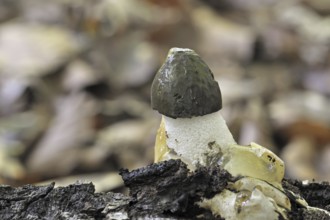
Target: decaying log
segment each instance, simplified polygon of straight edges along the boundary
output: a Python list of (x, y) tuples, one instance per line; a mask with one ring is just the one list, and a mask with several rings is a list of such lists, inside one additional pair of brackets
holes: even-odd
[[(221, 219), (220, 215), (214, 217), (210, 211), (198, 207), (196, 203), (204, 197), (209, 198), (222, 191), (233, 178), (228, 172), (217, 167), (200, 167), (194, 172), (190, 172), (185, 164), (180, 160), (169, 160), (131, 171), (121, 169), (121, 174), (126, 186), (130, 188), (130, 195), (126, 196), (120, 193), (109, 192), (105, 193), (95, 193), (94, 184), (77, 182), (68, 186), (55, 188), (55, 183), (44, 186), (38, 186), (28, 185), (20, 187), (0, 186), (0, 219), (25, 219), (29, 220), (44, 219), (106, 219), (193, 219), (197, 218), (204, 219)], [(283, 180), (283, 188), (298, 194), (314, 207), (330, 211), (330, 185), (326, 183), (314, 183), (304, 184), (299, 181)], [(314, 211), (302, 207), (292, 199), (292, 211), (289, 215), (290, 219), (303, 219), (307, 220), (326, 219), (327, 215), (322, 212)]]

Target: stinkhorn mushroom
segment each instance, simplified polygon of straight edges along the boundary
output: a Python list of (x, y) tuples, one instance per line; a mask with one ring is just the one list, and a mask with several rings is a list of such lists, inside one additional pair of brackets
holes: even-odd
[[(205, 199), (198, 204), (202, 207), (210, 209), (213, 213), (227, 219), (272, 219), (287, 218), (287, 212), (291, 210), (291, 202), (284, 192), (281, 184), (284, 174), (284, 164), (282, 160), (269, 150), (252, 142), (249, 146), (241, 146), (236, 143), (223, 118), (220, 113), (222, 106), (222, 101), (220, 88), (207, 64), (191, 49), (172, 48), (169, 52), (166, 60), (154, 78), (151, 90), (151, 101), (153, 109), (158, 110), (162, 115), (160, 127), (157, 134), (155, 148), (155, 162), (170, 159), (180, 159), (187, 164), (189, 168), (193, 170), (199, 165), (206, 166), (219, 165), (234, 176), (239, 177), (237, 181), (229, 185), (227, 189), (210, 199)], [(301, 199), (300, 204), (307, 207), (307, 202)]]

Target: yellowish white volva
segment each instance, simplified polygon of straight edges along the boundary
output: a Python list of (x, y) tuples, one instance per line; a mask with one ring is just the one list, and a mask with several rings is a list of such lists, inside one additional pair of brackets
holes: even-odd
[(195, 169), (197, 164), (207, 166), (215, 163), (220, 165), (234, 176), (243, 176), (245, 177), (232, 184), (228, 190), (225, 190), (211, 199), (204, 199), (199, 205), (202, 207), (211, 209), (214, 214), (230, 219), (278, 219), (280, 213), (285, 219), (287, 211), (291, 209), (290, 201), (282, 191), (281, 183), (284, 173), (284, 163), (277, 156), (267, 149), (254, 143), (248, 146), (242, 146), (237, 144), (234, 140), (224, 120), (219, 111), (207, 115), (190, 118), (180, 118), (174, 119), (169, 117), (163, 116), (160, 127), (157, 134), (155, 149), (155, 162), (171, 159), (180, 159), (186, 163), (191, 170)]
[[(152, 107), (160, 112), (163, 116), (156, 138), (155, 149), (155, 162), (171, 159), (181, 159), (193, 171), (197, 165), (208, 166), (217, 164), (235, 177), (240, 177), (236, 182), (230, 183), (227, 188), (220, 193), (209, 199), (204, 198), (198, 205), (211, 210), (214, 214), (229, 220), (275, 220), (281, 218), (287, 219), (287, 214), (291, 209), (291, 204), (289, 199), (283, 191), (281, 183), (285, 170), (283, 161), (269, 150), (255, 143), (245, 146), (238, 145), (235, 141), (224, 120), (220, 113), (222, 106), (221, 94), (220, 89), (209, 68), (194, 51), (188, 49), (172, 48), (169, 53), (166, 60), (155, 77), (152, 86), (151, 99)], [(297, 202), (303, 206), (308, 206), (304, 200), (296, 198)]]
[(219, 111), (202, 116), (190, 118), (179, 118), (175, 119), (164, 116), (161, 123), (156, 140), (155, 157), (156, 162), (174, 157), (178, 157), (188, 164), (190, 168), (194, 168), (198, 164), (206, 166), (212, 164), (218, 164), (228, 171), (234, 176), (238, 175), (259, 178), (279, 187), (282, 187), (280, 183), (284, 176), (284, 162), (269, 150), (259, 145), (252, 143), (248, 146), (237, 145), (224, 120)]

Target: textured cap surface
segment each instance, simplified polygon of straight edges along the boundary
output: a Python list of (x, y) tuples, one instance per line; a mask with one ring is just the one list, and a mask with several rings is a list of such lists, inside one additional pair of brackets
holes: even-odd
[(204, 61), (191, 49), (172, 48), (169, 52), (166, 60), (154, 78), (151, 89), (151, 100), (152, 108), (159, 111), (162, 114), (174, 118), (190, 118), (196, 116), (201, 116), (215, 112), (222, 108), (222, 102), (220, 89), (218, 84), (214, 79), (214, 77), (211, 71)]

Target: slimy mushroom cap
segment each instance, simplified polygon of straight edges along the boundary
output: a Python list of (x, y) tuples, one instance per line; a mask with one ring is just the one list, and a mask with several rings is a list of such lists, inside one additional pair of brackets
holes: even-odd
[(215, 112), (222, 108), (222, 102), (220, 89), (218, 84), (214, 79), (213, 74), (205, 62), (193, 50), (177, 48), (172, 48), (169, 52), (166, 60), (154, 78), (151, 89), (151, 104), (153, 109), (157, 110), (164, 115), (173, 118), (190, 118), (196, 116), (201, 116)]

